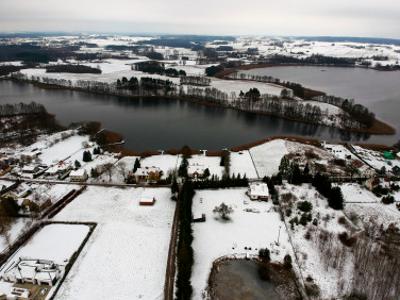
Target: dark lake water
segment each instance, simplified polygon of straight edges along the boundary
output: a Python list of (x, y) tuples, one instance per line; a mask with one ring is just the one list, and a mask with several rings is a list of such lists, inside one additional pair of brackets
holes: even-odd
[(246, 73), (261, 75), (269, 75), (283, 80), (300, 83), (307, 87), (326, 92), (328, 94), (355, 99), (356, 103), (360, 103), (366, 106), (375, 113), (378, 118), (390, 124), (395, 127), (397, 131), (397, 135), (392, 139), (385, 137), (374, 137), (371, 141), (379, 143), (388, 143), (400, 139), (400, 72), (386, 72), (360, 68), (315, 67), (309, 66), (292, 66), (288, 67), (283, 67), (263, 68), (246, 71)]
[(93, 120), (102, 122), (104, 128), (121, 133), (125, 138), (127, 148), (139, 151), (176, 148), (188, 145), (195, 148), (215, 150), (251, 142), (271, 136), (282, 135), (295, 135), (318, 138), (330, 141), (353, 141), (391, 143), (396, 142), (396, 137), (392, 136), (380, 137), (370, 137), (360, 134), (348, 134), (335, 129), (279, 119), (272, 117), (240, 112), (233, 110), (214, 107), (209, 107), (187, 102), (159, 99), (147, 100), (135, 100), (111, 96), (97, 95), (87, 93), (65, 90), (52, 90), (42, 89), (29, 84), (19, 83), (8, 81), (0, 81), (0, 104), (37, 101), (36, 102), (44, 104), (49, 112), (55, 114), (60, 123), (66, 125), (72, 122)]

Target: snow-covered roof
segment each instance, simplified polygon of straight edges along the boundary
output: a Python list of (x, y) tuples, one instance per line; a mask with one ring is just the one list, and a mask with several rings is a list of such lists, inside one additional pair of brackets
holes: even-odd
[(87, 175), (86, 170), (84, 169), (77, 169), (79, 170), (74, 170), (70, 172), (70, 177), (83, 177)]
[(135, 173), (135, 175), (148, 175), (150, 173), (156, 173), (161, 172), (161, 169), (157, 167), (153, 166), (154, 167), (142, 167), (137, 169)]
[(255, 196), (266, 197), (270, 196), (269, 195), (268, 185), (265, 183), (255, 182), (257, 183), (251, 183), (249, 187), (250, 191), (250, 195)]

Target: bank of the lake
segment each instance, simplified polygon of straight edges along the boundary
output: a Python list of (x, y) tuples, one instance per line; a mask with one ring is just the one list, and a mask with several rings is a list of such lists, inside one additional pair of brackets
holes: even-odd
[(0, 81), (0, 103), (37, 102), (45, 105), (48, 111), (56, 115), (58, 120), (64, 125), (74, 122), (97, 120), (108, 130), (120, 133), (126, 141), (125, 147), (139, 151), (178, 148), (184, 145), (188, 145), (194, 148), (218, 150), (244, 144), (274, 136), (297, 136), (335, 142), (341, 142), (345, 141), (384, 144), (393, 144), (398, 139), (394, 136), (383, 136), (385, 141), (378, 141), (375, 136), (358, 133), (352, 133), (327, 127), (290, 121), (274, 117), (242, 112), (213, 106), (207, 106), (180, 100), (150, 99), (129, 99), (121, 97), (93, 94), (67, 90), (52, 90), (39, 88), (30, 84), (7, 81)]

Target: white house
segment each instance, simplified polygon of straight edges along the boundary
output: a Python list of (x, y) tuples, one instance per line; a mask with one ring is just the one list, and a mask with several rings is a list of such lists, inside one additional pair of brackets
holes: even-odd
[(79, 170), (74, 170), (70, 172), (69, 177), (71, 182), (85, 182), (87, 180), (88, 176), (88, 175), (85, 169), (77, 169)]
[(270, 197), (268, 186), (266, 183), (258, 182), (253, 182), (255, 183), (250, 183), (247, 193), (251, 200), (259, 200), (267, 201), (271, 198)]

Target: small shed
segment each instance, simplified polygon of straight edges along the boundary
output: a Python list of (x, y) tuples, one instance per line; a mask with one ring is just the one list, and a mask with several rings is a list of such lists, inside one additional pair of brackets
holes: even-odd
[(386, 159), (391, 160), (395, 159), (395, 154), (394, 156), (393, 152), (389, 151), (384, 151), (383, 153), (383, 157)]
[(150, 206), (154, 205), (156, 200), (155, 197), (142, 197), (139, 202), (140, 205), (143, 206)]

